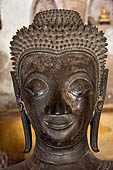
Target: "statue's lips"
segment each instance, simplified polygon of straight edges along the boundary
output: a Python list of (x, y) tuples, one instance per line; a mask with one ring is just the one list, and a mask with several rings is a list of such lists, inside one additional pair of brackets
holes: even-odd
[(74, 120), (72, 115), (50, 115), (44, 119), (44, 123), (50, 128), (56, 130), (63, 130), (69, 127), (73, 124), (73, 120)]

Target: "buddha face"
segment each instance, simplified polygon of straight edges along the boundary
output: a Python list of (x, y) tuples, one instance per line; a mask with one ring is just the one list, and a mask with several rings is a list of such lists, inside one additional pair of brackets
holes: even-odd
[[(68, 147), (73, 145), (77, 142), (86, 134), (88, 125), (91, 119), (94, 107), (95, 101), (95, 86), (91, 77), (92, 74), (95, 82), (94, 71), (94, 65), (88, 65), (89, 61), (91, 64), (91, 58), (79, 53), (73, 54), (70, 53), (68, 54), (57, 55), (53, 54), (42, 54), (36, 53), (31, 55), (31, 54), (26, 57), (21, 65), (21, 68), (19, 73), (21, 80), (20, 82), (21, 86), (21, 93), (27, 112), (29, 118), (36, 134), (45, 144), (54, 147), (62, 148), (63, 147)], [(85, 56), (85, 61), (83, 60)]]

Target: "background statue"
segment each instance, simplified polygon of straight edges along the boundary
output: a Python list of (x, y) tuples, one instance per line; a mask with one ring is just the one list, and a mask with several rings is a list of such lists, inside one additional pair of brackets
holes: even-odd
[(8, 167), (7, 166), (8, 162), (8, 158), (5, 152), (1, 152), (0, 150), (0, 169)]
[(31, 125), (32, 125), (36, 135), (36, 143), (34, 151), (31, 157), (21, 163), (8, 168), (7, 170), (68, 170), (96, 170), (113, 169), (113, 164), (109, 161), (101, 161), (94, 156), (90, 150), (87, 141), (87, 129), (89, 124), (91, 124), (90, 143), (92, 149), (95, 153), (99, 151), (97, 142), (98, 136), (98, 127), (105, 96), (108, 71), (105, 67), (106, 59), (106, 39), (103, 35), (103, 31), (98, 31), (98, 29), (89, 25), (84, 25), (78, 13), (74, 11), (66, 10), (58, 10), (50, 10), (38, 13), (34, 19), (33, 23), (28, 28), (22, 27), (13, 38), (11, 45), (11, 51), (13, 63), (13, 70), (11, 73), (13, 81), (15, 93), (23, 124), (25, 135), (26, 144), (25, 147), (25, 153), (29, 152), (32, 146), (32, 142)]

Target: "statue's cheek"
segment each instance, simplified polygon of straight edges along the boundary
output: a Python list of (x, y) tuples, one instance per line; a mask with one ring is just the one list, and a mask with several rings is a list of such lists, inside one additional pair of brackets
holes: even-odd
[(80, 112), (84, 110), (84, 107), (86, 107), (86, 102), (84, 97), (72, 97), (69, 93), (65, 93), (65, 95), (63, 96), (66, 103), (71, 107), (73, 113), (74, 112)]

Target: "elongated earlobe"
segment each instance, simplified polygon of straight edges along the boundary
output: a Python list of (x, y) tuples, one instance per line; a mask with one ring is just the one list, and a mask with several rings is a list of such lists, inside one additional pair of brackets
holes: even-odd
[(103, 77), (101, 83), (102, 81), (101, 86), (101, 92), (98, 100), (95, 107), (95, 110), (93, 118), (91, 122), (90, 138), (90, 143), (91, 147), (94, 152), (99, 152), (98, 145), (98, 131), (100, 119), (101, 114), (103, 107), (104, 102), (106, 93), (107, 82), (108, 74), (108, 69), (105, 69), (104, 72)]
[(30, 152), (32, 145), (32, 140), (31, 127), (30, 122), (26, 113), (24, 105), (24, 102), (22, 101), (19, 87), (17, 80), (14, 74), (14, 72), (11, 72), (11, 75), (13, 83), (15, 95), (17, 103), (20, 113), (22, 121), (24, 131), (25, 139), (25, 146), (24, 153), (26, 153)]
[[(92, 122), (91, 122), (90, 137), (90, 143), (91, 147), (94, 152), (99, 152), (98, 145), (98, 131), (100, 119), (101, 113), (102, 112), (98, 110), (96, 105), (95, 111)], [(98, 103), (97, 104), (98, 106)]]

